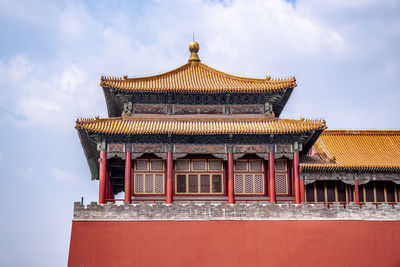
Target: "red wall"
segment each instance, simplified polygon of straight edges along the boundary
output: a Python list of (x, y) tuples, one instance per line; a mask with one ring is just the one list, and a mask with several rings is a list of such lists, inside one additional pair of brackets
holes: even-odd
[(189, 222), (179, 221), (152, 221), (148, 222), (73, 222), (69, 258), (69, 266), (186, 266), (192, 267), (201, 266), (340, 266), (364, 267), (369, 266), (400, 266), (400, 222), (336, 221), (193, 221)]

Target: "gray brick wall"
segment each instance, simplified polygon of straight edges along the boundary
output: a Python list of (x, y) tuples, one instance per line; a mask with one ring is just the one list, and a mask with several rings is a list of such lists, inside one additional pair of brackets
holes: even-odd
[(230, 205), (225, 203), (211, 202), (184, 202), (182, 201), (167, 205), (163, 203), (151, 204), (147, 203), (129, 204), (118, 205), (111, 203), (100, 205), (94, 202), (86, 206), (78, 202), (74, 202), (74, 221), (134, 221), (167, 220), (183, 221), (192, 220), (355, 220), (390, 221), (400, 220), (400, 204), (394, 205), (383, 204), (378, 206), (367, 203), (366, 205), (360, 206), (353, 203), (349, 204), (345, 207), (339, 203), (335, 203), (329, 207), (323, 204), (307, 204), (305, 203), (297, 205), (289, 203), (281, 204), (277, 204), (266, 202), (259, 202)]

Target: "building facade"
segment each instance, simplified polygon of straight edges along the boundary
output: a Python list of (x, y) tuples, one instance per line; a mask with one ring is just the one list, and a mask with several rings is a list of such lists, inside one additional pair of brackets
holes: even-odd
[[(296, 120), (279, 117), (297, 83), (295, 78), (273, 79), (268, 76), (264, 79), (245, 78), (226, 74), (201, 63), (198, 55), (199, 45), (194, 42), (189, 45), (190, 57), (187, 63), (171, 71), (150, 77), (130, 78), (126, 76), (122, 78), (101, 77), (101, 85), (106, 101), (109, 118), (77, 119), (76, 126), (93, 179), (99, 181), (99, 203), (92, 203), (86, 207), (81, 203), (75, 203), (74, 222), (113, 221), (160, 221), (237, 220), (246, 221), (269, 220), (385, 220), (396, 221), (400, 220), (400, 146), (400, 131), (358, 131), (328, 130), (325, 121), (300, 118)], [(123, 200), (114, 197), (122, 191), (124, 195)], [(77, 259), (70, 250), (70, 264), (72, 258)]]

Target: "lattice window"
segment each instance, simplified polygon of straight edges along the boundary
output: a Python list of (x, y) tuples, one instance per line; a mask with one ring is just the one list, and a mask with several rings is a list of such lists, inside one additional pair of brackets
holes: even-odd
[(176, 183), (177, 193), (186, 193), (186, 175), (177, 175), (176, 178)]
[(165, 169), (164, 168), (163, 160), (152, 160), (150, 161), (151, 165), (151, 170), (157, 171), (161, 171)]
[(221, 193), (222, 191), (222, 175), (212, 175), (212, 192), (215, 193)]
[(135, 192), (135, 193), (142, 194), (160, 194), (164, 193), (164, 175), (162, 174), (152, 174), (146, 173), (148, 174), (135, 174), (134, 184)]
[(275, 183), (276, 193), (279, 194), (286, 194), (288, 193), (287, 182), (287, 174), (276, 174), (275, 177)]
[(154, 181), (153, 177), (155, 176), (152, 174), (145, 174), (145, 192), (148, 193), (152, 193), (153, 191)]
[(205, 171), (206, 169), (206, 160), (192, 160), (192, 170), (195, 171)]
[(201, 188), (200, 192), (203, 193), (210, 193), (210, 175), (200, 175), (200, 190)]
[(144, 179), (143, 181), (144, 175), (142, 174), (136, 174), (135, 177), (135, 193), (144, 193)]
[(223, 169), (222, 160), (193, 159), (185, 159), (181, 160), (178, 160), (176, 164), (175, 191), (178, 194), (219, 194), (223, 193), (223, 189), (222, 172)]
[(198, 184), (199, 186), (198, 179), (198, 175), (190, 175), (188, 176), (189, 186), (189, 193), (198, 193)]
[(235, 175), (234, 180), (235, 193), (238, 194), (263, 194), (264, 192), (264, 175), (262, 174), (241, 174), (239, 175)]
[(276, 160), (275, 163), (275, 169), (277, 172), (282, 171), (287, 171), (286, 164), (286, 160)]
[(176, 177), (176, 193), (203, 194), (208, 194), (212, 193), (219, 194), (223, 192), (222, 175), (217, 174), (213, 175), (205, 174), (177, 174)]
[(262, 171), (263, 169), (262, 163), (263, 164), (262, 160), (250, 160), (250, 171)]
[(249, 193), (247, 194), (253, 193), (254, 189), (254, 184), (253, 175), (245, 175), (245, 193)]
[(147, 171), (148, 169), (148, 160), (135, 160), (135, 170), (143, 171)]
[(239, 161), (235, 161), (235, 171), (247, 171), (247, 160), (241, 160)]
[(155, 174), (155, 193), (163, 193), (164, 191), (164, 175), (162, 174)]
[(177, 160), (176, 165), (176, 170), (181, 171), (188, 171), (189, 169), (189, 165), (190, 161), (188, 160)]
[(234, 183), (235, 193), (243, 193), (244, 189), (243, 182), (243, 175), (235, 175), (234, 178)]
[(264, 176), (259, 174), (255, 175), (254, 176), (254, 190), (255, 188), (254, 192), (258, 194), (262, 194), (264, 191)]
[(210, 160), (208, 161), (209, 165), (209, 171), (221, 171), (222, 169), (222, 161), (220, 160)]

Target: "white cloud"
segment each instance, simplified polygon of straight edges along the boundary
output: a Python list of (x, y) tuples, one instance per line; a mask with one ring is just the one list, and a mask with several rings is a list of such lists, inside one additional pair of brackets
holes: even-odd
[(3, 158), (3, 154), (4, 153), (0, 152), (0, 160), (4, 159)]

